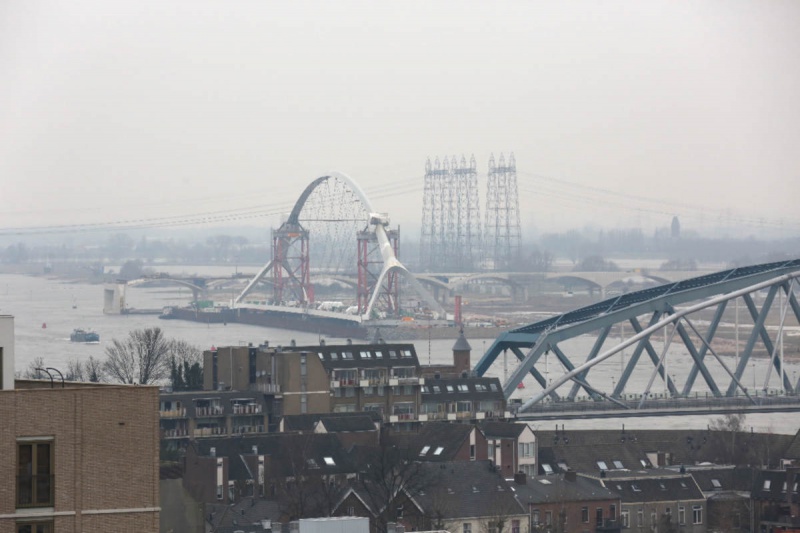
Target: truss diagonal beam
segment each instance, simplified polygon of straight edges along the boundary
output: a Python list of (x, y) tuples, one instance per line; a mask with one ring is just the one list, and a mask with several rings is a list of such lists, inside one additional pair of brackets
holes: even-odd
[(676, 326), (678, 334), (689, 352), (694, 362), (693, 368), (697, 368), (702, 375), (705, 381), (712, 393), (715, 397), (720, 397), (721, 393), (715, 381), (709, 371), (703, 360), (706, 346), (703, 344), (703, 354), (699, 353), (695, 345), (683, 324), (679, 321)]
[[(690, 324), (692, 328), (698, 336), (703, 341), (703, 345), (700, 349), (698, 355), (700, 362), (704, 360), (707, 351), (710, 347), (710, 343), (714, 336), (727, 306), (728, 300), (724, 300), (717, 308), (708, 329), (705, 338)], [(690, 370), (682, 392), (682, 396), (686, 397), (690, 394), (698, 373), (700, 372), (700, 368), (696, 363)]]
[[(611, 324), (601, 331), (596, 340), (592, 349), (585, 360), (590, 361), (596, 357), (603, 345), (611, 330)], [(582, 385), (589, 395), (594, 394), (582, 383), (586, 381), (586, 376), (588, 375), (588, 371), (579, 374), (568, 396), (569, 400), (574, 400)]]
[[(772, 286), (769, 291), (762, 307), (761, 313), (757, 310), (752, 298), (749, 294), (743, 295), (743, 299), (750, 314), (754, 321), (754, 325), (744, 349), (741, 355), (735, 374), (737, 379), (741, 380), (743, 374), (749, 362), (754, 347), (763, 330), (763, 326), (777, 290), (777, 286)], [(729, 396), (733, 394), (735, 390), (735, 384), (731, 383), (726, 394)], [(771, 347), (771, 343), (767, 337), (767, 344)]]
[[(531, 367), (530, 373), (543, 389), (547, 387), (547, 383), (546, 379), (535, 367)], [(518, 347), (510, 347), (511, 350), (515, 355), (519, 361), (523, 361), (526, 357)], [(552, 400), (556, 400), (560, 398), (554, 391), (551, 395)]]
[[(667, 388), (672, 395), (677, 395), (677, 390), (674, 384), (670, 378), (665, 368), (661, 363), (661, 358), (657, 353), (653, 347), (648, 336), (647, 338), (643, 339), (642, 343), (652, 362), (656, 367), (663, 381), (667, 384)], [(637, 319), (634, 316), (630, 321), (633, 326), (635, 331), (639, 333), (643, 331)]]
[[(634, 350), (620, 377), (619, 381), (614, 390), (612, 395), (617, 398), (622, 394), (633, 371), (636, 366), (641, 355), (645, 348), (645, 343), (649, 341), (649, 335), (640, 341)], [(662, 315), (661, 311), (654, 312), (648, 325), (648, 328), (657, 323)], [(629, 321), (635, 330), (641, 331), (642, 329), (636, 317), (632, 317)]]

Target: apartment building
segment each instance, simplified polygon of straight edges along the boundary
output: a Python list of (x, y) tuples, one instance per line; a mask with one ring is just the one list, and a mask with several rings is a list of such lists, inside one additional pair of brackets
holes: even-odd
[(94, 531), (108, 531), (138, 533), (159, 531), (158, 413), (158, 389), (154, 387), (55, 382), (35, 380), (13, 380), (14, 344), (13, 317), (0, 315), (0, 366), (3, 370), (0, 395), (0, 478), (0, 533), (54, 533)]

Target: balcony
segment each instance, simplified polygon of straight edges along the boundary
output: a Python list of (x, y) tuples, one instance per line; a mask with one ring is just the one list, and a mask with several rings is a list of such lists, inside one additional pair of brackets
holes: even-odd
[(422, 378), (414, 377), (398, 377), (393, 379), (399, 383), (396, 384), (403, 385), (419, 385), (421, 381), (425, 382)]
[(220, 406), (211, 406), (207, 407), (195, 407), (195, 417), (218, 417), (224, 415), (224, 409)]
[(281, 390), (280, 385), (275, 383), (258, 383), (250, 385), (250, 390), (257, 391), (266, 394), (280, 394)]
[(238, 434), (264, 433), (265, 431), (265, 426), (261, 425), (247, 425), (243, 426), (237, 426), (233, 428), (233, 434), (237, 435)]
[(263, 413), (263, 409), (262, 405), (258, 404), (233, 404), (233, 414), (237, 415), (246, 414), (259, 414)]
[(211, 428), (199, 428), (195, 429), (192, 433), (194, 437), (205, 437), (221, 435), (227, 435), (227, 429), (223, 427), (213, 427)]
[(171, 429), (167, 429), (163, 431), (163, 438), (183, 438), (188, 436), (188, 432), (186, 428), (173, 428)]
[(460, 420), (464, 420), (473, 418), (473, 413), (470, 411), (462, 411), (464, 412), (460, 412), (456, 413), (456, 419)]
[(24, 474), (17, 476), (17, 499), (16, 504), (18, 508), (26, 507), (50, 507), (54, 506), (54, 475), (50, 474)]
[(167, 410), (160, 410), (160, 418), (186, 418), (186, 408), (179, 408), (181, 409)]
[(359, 381), (353, 378), (353, 379), (347, 378), (349, 379), (335, 379), (331, 381), (331, 388), (355, 387), (360, 385)]

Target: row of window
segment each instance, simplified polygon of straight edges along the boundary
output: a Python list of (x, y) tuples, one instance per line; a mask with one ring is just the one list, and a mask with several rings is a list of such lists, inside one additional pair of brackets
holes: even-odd
[[(486, 528), (487, 533), (497, 533), (501, 531), (504, 531), (502, 523), (490, 522), (489, 521), (487, 529)], [(521, 525), (520, 520), (511, 520), (511, 526), (510, 533), (520, 533), (521, 529)], [(462, 533), (475, 533), (472, 526), (472, 523), (467, 522), (462, 524)]]
[[(692, 524), (698, 525), (703, 523), (703, 509), (702, 505), (694, 505), (692, 508)], [(623, 510), (621, 513), (622, 528), (630, 528), (630, 510)], [(686, 525), (686, 508), (683, 506), (678, 506), (678, 525)], [(640, 508), (637, 512), (637, 522), (636, 527), (640, 528), (644, 526), (644, 510)], [(650, 526), (657, 527), (659, 519), (656, 511), (651, 511), (650, 522)], [(664, 519), (671, 522), (672, 518), (672, 509), (668, 506), (664, 512)]]
[[(371, 351), (367, 350), (358, 351), (360, 359), (384, 359), (384, 352), (380, 350)], [(409, 358), (413, 357), (412, 351), (409, 349), (404, 349), (402, 350), (387, 350), (388, 358), (392, 359), (401, 358)], [(347, 350), (348, 351), (336, 352), (330, 352), (330, 356), (331, 360), (354, 360), (354, 352)], [(321, 360), (324, 360), (324, 354), (318, 351), (318, 355)]]

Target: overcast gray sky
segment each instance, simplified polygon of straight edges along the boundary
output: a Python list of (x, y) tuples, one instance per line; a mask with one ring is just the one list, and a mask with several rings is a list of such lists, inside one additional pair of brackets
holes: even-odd
[(329, 170), (340, 170), (355, 179), (393, 221), (411, 229), (419, 227), (425, 158), (473, 153), (478, 161), (484, 203), (486, 165), (490, 153), (515, 152), (524, 230), (578, 227), (592, 220), (607, 227), (668, 225), (672, 214), (680, 214), (684, 227), (739, 222), (800, 234), (800, 1), (443, 2), (235, 2), (61, 1), (5, 0), (0, 7), (0, 228), (96, 223), (210, 212), (220, 209), (291, 204), (309, 181)]

